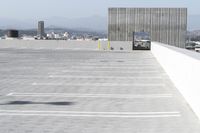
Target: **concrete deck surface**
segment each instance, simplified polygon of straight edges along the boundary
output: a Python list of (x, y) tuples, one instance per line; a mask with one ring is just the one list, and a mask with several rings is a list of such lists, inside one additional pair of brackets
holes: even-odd
[(38, 50), (28, 49), (14, 49), (2, 48), (0, 51), (0, 133), (200, 133), (200, 128), (199, 121), (186, 102), (174, 86), (164, 71), (154, 57), (150, 51), (118, 52), (110, 52), (71, 50), (48, 50), (42, 49)]

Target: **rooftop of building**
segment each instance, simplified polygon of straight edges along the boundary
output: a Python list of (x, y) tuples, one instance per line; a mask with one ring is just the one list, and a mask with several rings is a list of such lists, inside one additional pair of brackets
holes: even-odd
[[(182, 95), (158, 61), (159, 61), (151, 51), (99, 51), (95, 49), (76, 49), (77, 45), (68, 48), (60, 47), (59, 49), (51, 44), (50, 47), (44, 47), (44, 41), (38, 41), (42, 45), (31, 46), (27, 47), (29, 41), (23, 41), (27, 43), (23, 45), (15, 45), (18, 43), (15, 39), (16, 44), (3, 47), (1, 42), (0, 55), (0, 117), (0, 132), (18, 132), (22, 133), (29, 132), (65, 132), (76, 133), (82, 131), (86, 133), (91, 133), (95, 132), (100, 133), (122, 133), (131, 133), (135, 132), (146, 133), (189, 133), (198, 133), (200, 129), (199, 120)], [(78, 42), (81, 46), (89, 42)]]

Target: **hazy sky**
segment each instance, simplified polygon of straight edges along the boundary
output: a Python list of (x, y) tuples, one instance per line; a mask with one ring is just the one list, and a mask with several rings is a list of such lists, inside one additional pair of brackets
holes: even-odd
[(198, 0), (0, 0), (0, 6), (1, 4), (0, 13), (0, 18), (4, 18), (21, 19), (21, 20), (26, 19), (41, 19), (53, 17), (61, 17), (74, 18), (85, 17), (94, 15), (107, 16), (107, 8), (110, 7), (188, 7), (188, 14), (200, 14), (200, 7), (199, 9), (200, 1)]

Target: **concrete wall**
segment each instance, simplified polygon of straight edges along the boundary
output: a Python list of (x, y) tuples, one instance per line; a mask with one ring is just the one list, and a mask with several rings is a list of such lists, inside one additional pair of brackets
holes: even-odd
[[(113, 50), (118, 51), (132, 51), (132, 42), (127, 41), (121, 42), (123, 41), (111, 41), (110, 44), (110, 49), (112, 46)], [(101, 44), (101, 50), (110, 50), (108, 46), (108, 41), (102, 41)]]
[[(9, 48), (28, 49), (69, 49), (80, 50), (78, 49), (84, 50), (110, 50), (108, 46), (108, 41), (100, 41), (100, 49), (99, 49), (98, 45), (98, 41), (71, 41), (58, 40), (60, 41), (52, 40), (23, 40), (16, 39), (12, 40), (0, 40), (0, 48)], [(112, 41), (114, 42), (110, 42), (110, 47), (112, 47), (114, 51), (115, 50), (119, 51), (121, 47), (124, 51), (131, 51), (132, 49), (132, 42), (121, 42), (115, 41), (117, 42)]]
[(166, 45), (159, 43), (154, 43), (156, 42), (152, 43), (152, 52), (162, 66), (170, 77), (171, 79), (182, 94), (193, 110), (198, 116), (200, 119), (200, 54), (195, 52), (171, 46)]
[(133, 32), (137, 32), (144, 31), (150, 33), (153, 42), (154, 41), (161, 42), (167, 44), (183, 48), (185, 48), (186, 35), (187, 27), (187, 9), (185, 8), (109, 8), (108, 31), (108, 37), (110, 41), (132, 41), (133, 36)]
[(21, 40), (15, 39), (17, 40), (0, 40), (0, 48), (15, 48), (28, 49), (26, 48), (35, 49), (75, 49), (92, 50), (97, 50), (98, 48), (98, 42), (96, 41), (70, 41), (58, 40), (60, 41), (52, 40)]

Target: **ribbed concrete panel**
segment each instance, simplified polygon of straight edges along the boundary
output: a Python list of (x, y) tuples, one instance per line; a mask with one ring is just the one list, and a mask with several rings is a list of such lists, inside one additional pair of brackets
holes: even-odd
[(142, 31), (150, 33), (152, 41), (156, 41), (183, 48), (185, 48), (185, 40), (187, 28), (187, 8), (109, 8), (109, 18), (108, 33), (108, 37), (110, 41), (132, 41), (132, 33), (134, 32), (138, 32)]

